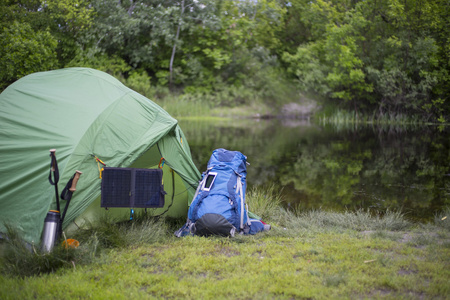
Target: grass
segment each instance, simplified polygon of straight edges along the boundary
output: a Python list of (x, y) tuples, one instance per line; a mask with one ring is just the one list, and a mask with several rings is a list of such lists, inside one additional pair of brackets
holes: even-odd
[[(105, 219), (78, 234), (77, 238), (81, 243), (80, 248), (72, 250), (58, 249), (47, 255), (47, 263), (38, 257), (44, 255), (36, 251), (23, 251), (15, 255), (8, 251), (3, 254), (0, 299), (54, 299), (69, 298), (114, 299), (138, 298), (143, 299), (163, 298), (184, 299), (290, 299), (294, 298), (327, 299), (333, 298), (408, 299), (427, 298), (446, 299), (450, 291), (449, 275), (450, 252), (449, 209), (443, 211), (432, 224), (416, 224), (406, 220), (402, 214), (391, 212), (381, 215), (375, 215), (368, 211), (338, 213), (322, 211), (287, 211), (278, 206), (279, 194), (270, 186), (265, 189), (253, 189), (248, 191), (247, 196), (251, 211), (261, 216), (272, 225), (272, 230), (252, 236), (238, 236), (234, 238), (204, 237), (175, 238), (172, 233), (181, 226), (183, 220), (154, 220), (141, 215), (135, 222), (118, 224), (111, 220)], [(12, 235), (9, 249), (16, 249), (22, 247)], [(47, 269), (36, 272), (36, 265), (54, 265), (54, 269)], [(58, 265), (49, 257), (57, 258), (65, 263)], [(27, 268), (37, 273), (23, 271)]]
[(168, 95), (159, 100), (155, 100), (158, 104), (172, 116), (176, 118), (200, 118), (203, 120), (210, 118), (240, 118), (259, 117), (273, 114), (273, 109), (269, 107), (260, 101), (255, 101), (250, 104), (230, 107), (231, 106), (225, 106), (215, 105), (207, 99), (198, 96), (186, 94), (178, 96), (174, 95)]
[(370, 124), (383, 127), (384, 126), (396, 126), (400, 127), (421, 126), (431, 123), (424, 120), (418, 116), (411, 116), (399, 113), (388, 113), (381, 115), (375, 112), (371, 115), (362, 113), (358, 114), (354, 111), (349, 111), (338, 109), (337, 110), (330, 112), (318, 114), (318, 119), (320, 124), (325, 125), (332, 124), (338, 126), (345, 126), (361, 124)]
[(246, 201), (250, 208), (251, 206), (251, 212), (259, 216), (262, 220), (266, 220), (273, 219), (278, 213), (280, 206), (281, 208), (282, 199), (279, 192), (278, 193), (274, 184), (264, 187), (254, 187), (250, 189), (246, 192)]
[(218, 117), (239, 118), (260, 118), (268, 116), (276, 115), (276, 109), (272, 108), (265, 104), (261, 102), (262, 103), (255, 101), (250, 104), (231, 107), (216, 107), (211, 110), (211, 114)]
[(190, 95), (184, 95), (180, 96), (172, 95), (168, 95), (160, 100), (155, 100), (158, 104), (172, 116), (176, 118), (181, 117), (193, 117), (206, 116), (210, 115), (211, 110), (211, 106), (208, 102), (203, 99), (200, 99)]

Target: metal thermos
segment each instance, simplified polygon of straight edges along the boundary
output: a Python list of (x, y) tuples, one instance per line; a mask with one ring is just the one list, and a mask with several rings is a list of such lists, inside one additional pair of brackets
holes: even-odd
[(51, 210), (47, 213), (47, 215), (44, 222), (44, 227), (42, 235), (41, 246), (42, 250), (46, 252), (50, 252), (53, 248), (57, 239), (60, 222), (60, 215), (59, 211)]

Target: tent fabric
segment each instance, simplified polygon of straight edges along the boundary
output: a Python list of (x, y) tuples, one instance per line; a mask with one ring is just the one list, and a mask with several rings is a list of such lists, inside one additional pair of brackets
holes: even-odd
[[(182, 179), (186, 187), (195, 191), (200, 175), (193, 162), (187, 141), (176, 120), (160, 107), (145, 97), (128, 88), (113, 77), (103, 72), (86, 68), (69, 68), (53, 71), (36, 73), (26, 76), (9, 86), (0, 96), (0, 232), (4, 232), (5, 224), (9, 224), (21, 231), (25, 240), (31, 243), (38, 243), (43, 227), (43, 222), (48, 211), (56, 208), (55, 188), (48, 183), (50, 167), (49, 149), (55, 148), (60, 173), (59, 192), (77, 169), (83, 172), (71, 201), (63, 226), (64, 227), (82, 213), (100, 194), (101, 179), (99, 177), (98, 165), (93, 156), (97, 156), (110, 167), (127, 167), (131, 165), (147, 151), (155, 145), (159, 151), (159, 155), (165, 158), (166, 162)], [(62, 200), (61, 209), (66, 204)]]

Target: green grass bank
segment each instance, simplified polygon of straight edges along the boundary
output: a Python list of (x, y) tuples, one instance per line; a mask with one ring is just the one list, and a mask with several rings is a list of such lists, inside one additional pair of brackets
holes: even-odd
[(367, 211), (337, 213), (324, 211), (287, 211), (279, 206), (279, 197), (270, 186), (267, 190), (248, 190), (248, 198), (250, 209), (272, 225), (272, 230), (252, 236), (237, 236), (233, 238), (205, 237), (175, 238), (172, 233), (182, 224), (183, 220), (154, 219), (143, 215), (131, 223), (117, 223), (106, 218), (77, 233), (76, 237), (81, 243), (79, 248), (66, 250), (58, 247), (50, 254), (42, 254), (36, 249), (30, 252), (13, 238), (3, 246), (0, 299), (155, 299), (385, 299), (447, 299), (450, 292), (450, 237), (449, 208), (436, 216), (434, 222), (427, 224), (411, 223), (401, 213), (389, 212), (382, 215)]

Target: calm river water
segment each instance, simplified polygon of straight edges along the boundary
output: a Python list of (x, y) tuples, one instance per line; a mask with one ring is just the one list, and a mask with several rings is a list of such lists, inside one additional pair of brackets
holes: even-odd
[(265, 120), (195, 121), (181, 120), (180, 125), (188, 140), (194, 161), (200, 171), (205, 171), (207, 163), (212, 151), (217, 148), (240, 151), (247, 156), (249, 162), (247, 179), (248, 187), (274, 185), (281, 193), (286, 206), (298, 208), (302, 210), (319, 208), (336, 211), (366, 209), (382, 211), (389, 210), (400, 210), (410, 219), (425, 221), (432, 220), (435, 214), (450, 203), (450, 128), (426, 127), (348, 127), (324, 126), (293, 120)]

